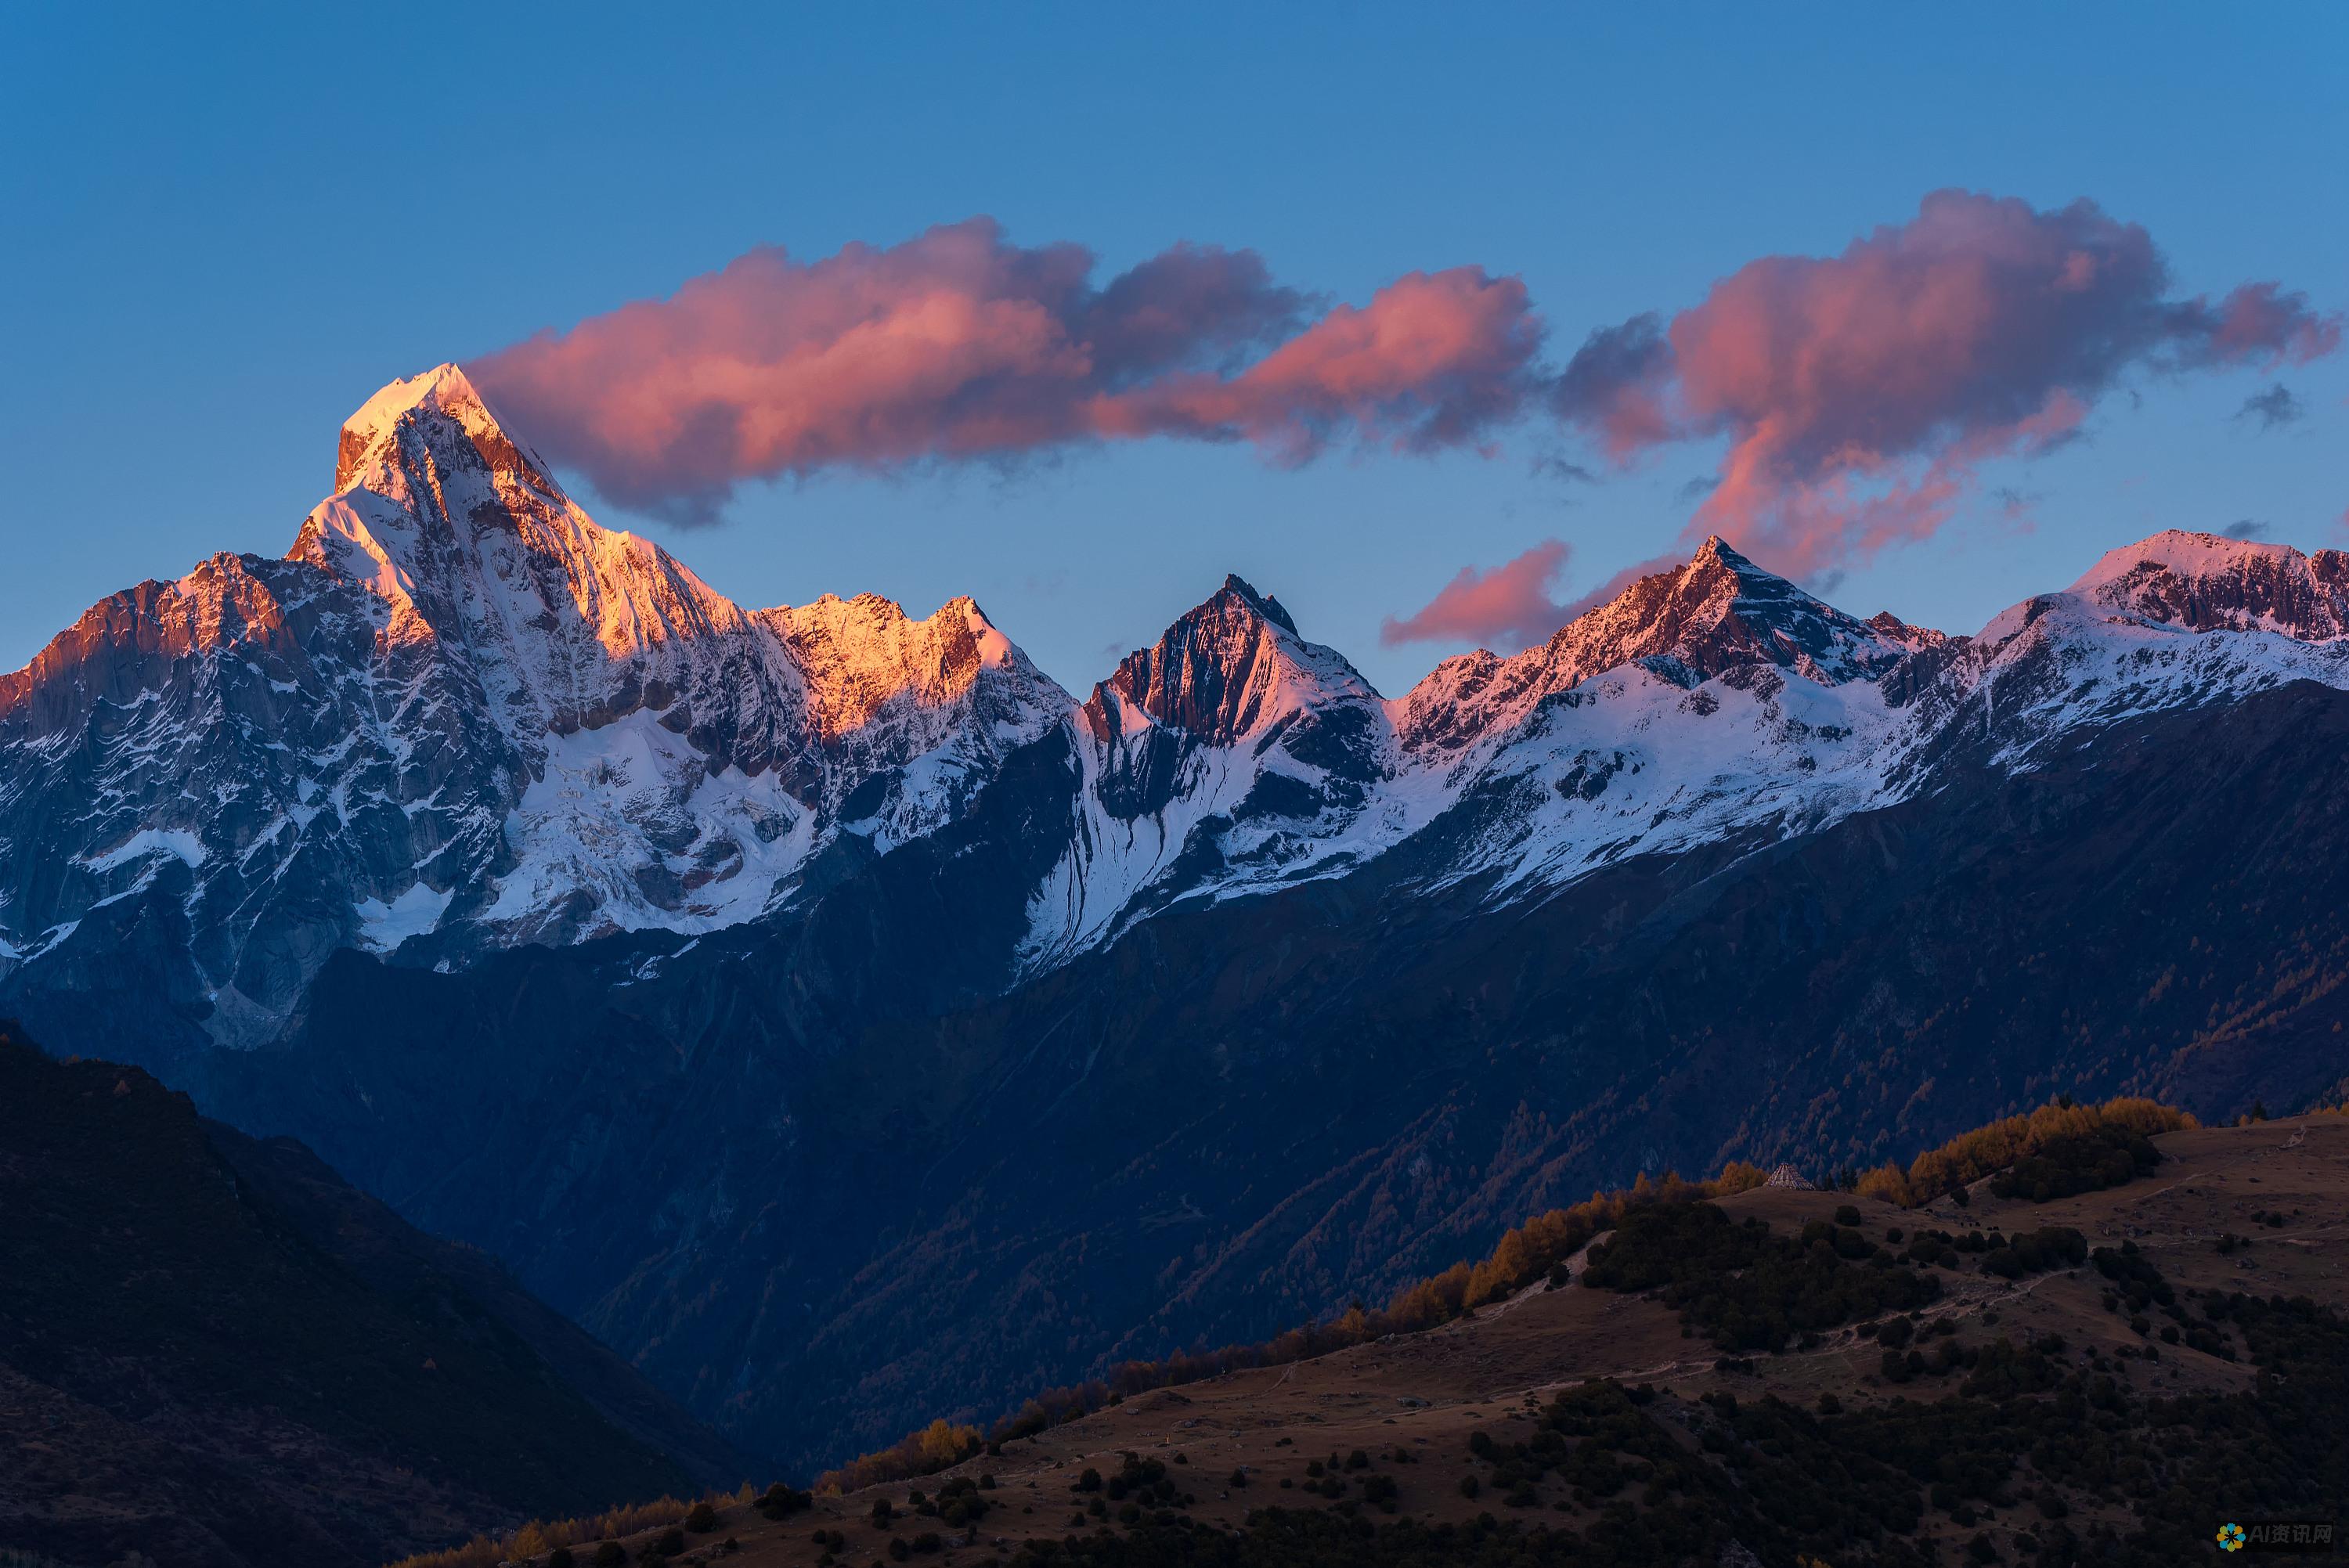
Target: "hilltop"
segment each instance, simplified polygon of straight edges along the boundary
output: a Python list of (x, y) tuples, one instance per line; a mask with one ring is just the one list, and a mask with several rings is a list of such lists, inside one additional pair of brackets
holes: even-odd
[[(1145, 1393), (978, 1454), (939, 1474), (823, 1497), (779, 1521), (735, 1504), (680, 1556), (758, 1568), (874, 1562), (1142, 1563), (1477, 1563), (1535, 1560), (1795, 1563), (2171, 1562), (2231, 1520), (2323, 1517), (2349, 1490), (2349, 1454), (2334, 1418), (2349, 1381), (2349, 1118), (2330, 1114), (2159, 1134), (2160, 1163), (2117, 1186), (2042, 1202), (1997, 1196), (1992, 1177), (1913, 1209), (1843, 1191), (1754, 1187), (1716, 1200), (1733, 1232), (1757, 1221), (1774, 1236), (1853, 1233), (1897, 1264), (1850, 1263), (1852, 1272), (1934, 1281), (1932, 1298), (1908, 1311), (1871, 1311), (1775, 1352), (1723, 1350), (1659, 1295), (1591, 1283), (1625, 1264), (1604, 1236), (1567, 1261), (1569, 1284), (1543, 1279), (1465, 1318), (1290, 1365), (1237, 1371)], [(2076, 1233), (2076, 1256), (2012, 1248), (2034, 1263), (2009, 1279), (1969, 1238)]]

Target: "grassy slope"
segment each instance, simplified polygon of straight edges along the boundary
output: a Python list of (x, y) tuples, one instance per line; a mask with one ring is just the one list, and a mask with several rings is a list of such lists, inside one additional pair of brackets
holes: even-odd
[[(2233, 1360), (2160, 1338), (2171, 1319), (2153, 1306), (2142, 1336), (2094, 1264), (2002, 1279), (1971, 1251), (1935, 1272), (1942, 1287), (1910, 1348), (1972, 1350), (1974, 1364), (1887, 1377), (1882, 1340), (1847, 1324), (1785, 1354), (1729, 1361), (1653, 1296), (1539, 1284), (1436, 1330), (1141, 1396), (931, 1478), (817, 1500), (814, 1511), (775, 1523), (736, 1507), (695, 1548), (735, 1536), (744, 1568), (817, 1564), (837, 1532), (836, 1563), (888, 1561), (888, 1542), (936, 1532), (945, 1553), (957, 1532), (925, 1515), (872, 1523), (877, 1497), (900, 1508), (960, 1475), (996, 1477), (975, 1543), (1001, 1540), (1015, 1563), (1032, 1544), (1073, 1565), (1521, 1562), (1536, 1531), (1574, 1532), (1579, 1562), (1715, 1561), (1732, 1539), (1768, 1563), (1961, 1561), (1977, 1536), (2001, 1563), (2074, 1563), (2107, 1537), (2109, 1562), (2171, 1562), (2231, 1511), (2303, 1516), (2349, 1491), (2349, 1461), (2332, 1408), (2348, 1377), (2349, 1118), (2322, 1116), (2160, 1135), (2161, 1165), (2127, 1184), (2035, 1204), (1974, 1187), (1969, 1207), (1858, 1202), (1867, 1236), (2072, 1228), (2097, 1249), (2135, 1245), (2199, 1325), (2210, 1290), (2249, 1298), (2218, 1326)], [(1161, 1462), (1178, 1497), (1162, 1525), (1152, 1503), (1138, 1524), (1094, 1517), (1072, 1483), (1087, 1467), (1114, 1477), (1129, 1453)], [(1723, 1209), (1788, 1235), (1854, 1202), (1845, 1193), (1757, 1189), (1722, 1199)], [(1545, 1429), (1565, 1435), (1567, 1462), (1518, 1491), (1511, 1454), (1538, 1449)], [(1571, 1456), (1594, 1437), (1628, 1480), (1602, 1496)], [(1364, 1453), (1336, 1501), (1306, 1491), (1313, 1466)], [(1659, 1390), (1644, 1406), (1584, 1392), (1592, 1377)], [(1395, 1512), (1376, 1506), (1364, 1482), (1393, 1482)], [(2255, 1237), (2249, 1249), (2216, 1245), (2228, 1233)], [(1493, 1458), (1471, 1451), (1475, 1432), (1493, 1439)]]

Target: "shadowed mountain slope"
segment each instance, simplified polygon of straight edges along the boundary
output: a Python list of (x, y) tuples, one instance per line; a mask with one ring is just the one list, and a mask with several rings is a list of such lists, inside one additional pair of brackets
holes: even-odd
[(744, 1461), (577, 1330), (530, 1299), (489, 1261), (422, 1236), (341, 1182), (298, 1147), (258, 1144), (197, 1118), (190, 1103), (134, 1068), (49, 1061), (9, 1031), (0, 1038), (0, 1423), (15, 1459), (0, 1479), (0, 1541), (77, 1561), (108, 1561), (132, 1548), (173, 1565), (362, 1564), (532, 1512), (573, 1511), (737, 1476)]
[[(731, 936), (700, 965), (608, 987), (585, 953), (516, 954), (465, 975), (437, 975), (355, 957), (334, 967), (304, 1033), (283, 1057), (227, 1059), (212, 1093), (240, 1119), (305, 1127), (405, 1209), (516, 1259), (524, 1277), (747, 1438), (808, 1462), (883, 1441), (924, 1410), (990, 1417), (1024, 1387), (1066, 1380), (1103, 1359), (1265, 1335), (1482, 1247), (1524, 1209), (1669, 1166), (1706, 1170), (1730, 1158), (1865, 1163), (2056, 1093), (2156, 1092), (2212, 1117), (2337, 1091), (2344, 1005), (2324, 976), (2349, 965), (2349, 696), (2301, 684), (2208, 717), (2158, 714), (2047, 755), (2021, 775), (1976, 764), (1948, 788), (1785, 844), (1760, 835), (1701, 854), (1639, 858), (1496, 916), (1468, 888), (1429, 897), (1407, 851), (1359, 876), (1161, 916), (1115, 945), (991, 1002), (889, 989), (887, 954), (939, 940), (916, 899), (839, 890), (840, 941), (827, 903), (789, 936)], [(887, 858), (914, 887), (951, 889), (952, 851)], [(555, 1051), (582, 1068), (516, 1102), (500, 1088)], [(355, 1108), (390, 1103), (429, 1136), (387, 1140)]]

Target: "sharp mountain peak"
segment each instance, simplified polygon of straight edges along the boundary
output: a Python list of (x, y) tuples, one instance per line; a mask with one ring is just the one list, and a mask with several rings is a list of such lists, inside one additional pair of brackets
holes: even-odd
[(1827, 604), (1790, 581), (1756, 564), (1718, 535), (1709, 536), (1685, 563), (1640, 578), (1614, 597), (1561, 627), (1544, 646), (1518, 657), (1547, 667), (1551, 689), (1623, 664), (1639, 662), (1679, 684), (1692, 686), (1735, 665), (1761, 663), (1800, 668), (1831, 681), (1874, 676), (1899, 657), (1903, 648), (1876, 627)]
[[(371, 463), (398, 460), (401, 432), (415, 431), (419, 455), (471, 468), (475, 462), (493, 472), (523, 480), (554, 497), (562, 494), (546, 463), (522, 445), (498, 418), (459, 365), (444, 363), (419, 376), (395, 380), (379, 388), (346, 419), (339, 433), (334, 489), (338, 494), (367, 480)], [(471, 449), (471, 459), (455, 449), (459, 440)], [(435, 417), (447, 424), (430, 428)]]
[(1130, 728), (1133, 713), (1216, 744), (1226, 744), (1293, 711), (1334, 701), (1377, 700), (1375, 689), (1337, 651), (1305, 640), (1286, 606), (1233, 573), (1213, 594), (1172, 623), (1153, 645), (1128, 654), (1106, 680), (1096, 685), (1083, 709), (1094, 734), (1106, 738)]
[(1276, 597), (1260, 593), (1247, 581), (1236, 573), (1227, 573), (1221, 587), (1215, 595), (1189, 613), (1189, 616), (1197, 616), (1207, 613), (1227, 598), (1236, 599), (1251, 611), (1296, 635), (1299, 634), (1293, 617)]

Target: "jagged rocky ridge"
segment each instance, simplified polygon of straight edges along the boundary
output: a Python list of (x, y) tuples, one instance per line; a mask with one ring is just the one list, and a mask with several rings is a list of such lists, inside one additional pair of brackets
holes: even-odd
[(98, 603), (0, 689), (0, 986), (94, 996), (129, 951), (209, 1039), (247, 1047), (280, 1036), (327, 954), (352, 948), (449, 967), (518, 944), (565, 944), (634, 931), (676, 941), (792, 910), (812, 885), (957, 822), (1023, 747), (1058, 751), (1051, 801), (1023, 828), (1059, 837), (996, 979), (1005, 986), (1069, 961), (1182, 899), (1229, 897), (1350, 871), (1443, 823), (1445, 855), (1421, 869), (1433, 887), (1479, 878), (1503, 901), (1556, 888), (1601, 865), (1752, 831), (1793, 836), (1930, 787), (1941, 758), (1982, 748), (2015, 769), (2054, 737), (2131, 714), (2208, 703), (2302, 678), (2342, 685), (2349, 557), (2171, 532), (2116, 552), (2068, 591), (2019, 604), (1970, 639), (1842, 614), (1712, 540), (1682, 569), (1645, 579), (1520, 655), (1451, 658), (1401, 699), (1383, 700), (1337, 652), (1306, 641), (1283, 606), (1236, 577), (1078, 701), (1037, 670), (968, 598), (918, 622), (875, 595), (746, 613), (652, 543), (595, 524), (450, 366), (380, 391), (342, 429), (334, 493), (305, 519), (284, 560), (218, 554), (174, 583), (146, 583)]
[(648, 926), (688, 934), (750, 918), (788, 895), (817, 849), (846, 833), (882, 851), (953, 818), (1003, 757), (1059, 720), (1066, 700), (965, 598), (918, 623), (874, 595), (746, 614), (650, 542), (596, 526), (488, 412), (460, 370), (447, 366), (379, 392), (343, 428), (334, 494), (309, 514), (285, 560), (217, 554), (175, 583), (143, 583), (98, 604), (0, 687), (0, 963), (103, 964), (136, 924), (163, 928), (148, 944), (185, 1012), (231, 1045), (268, 1038), (330, 951), (419, 945), (431, 962), (452, 963), (514, 942), (567, 942)]

